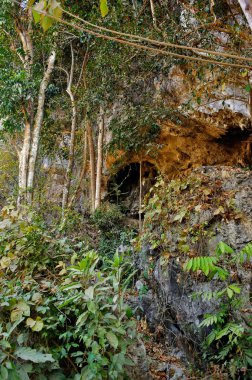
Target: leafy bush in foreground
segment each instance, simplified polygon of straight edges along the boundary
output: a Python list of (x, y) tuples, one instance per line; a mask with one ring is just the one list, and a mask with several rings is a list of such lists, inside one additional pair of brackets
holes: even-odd
[(4, 209), (4, 217), (0, 223), (0, 357), (0, 378), (4, 380), (14, 379), (18, 380), (37, 379), (43, 380), (72, 379), (78, 380), (85, 379), (125, 379), (125, 365), (133, 365), (127, 354), (127, 349), (136, 336), (135, 322), (129, 319), (131, 314), (122, 300), (128, 283), (133, 274), (129, 275), (131, 266), (116, 253), (113, 260), (104, 266), (95, 252), (82, 247), (82, 243), (72, 244), (66, 240), (58, 239), (50, 234), (42, 223), (31, 216), (26, 221), (11, 209)]

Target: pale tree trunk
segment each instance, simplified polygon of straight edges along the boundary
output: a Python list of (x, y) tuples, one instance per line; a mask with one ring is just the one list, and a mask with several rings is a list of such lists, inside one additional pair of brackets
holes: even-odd
[(30, 123), (26, 120), (24, 135), (23, 147), (19, 155), (19, 191), (17, 203), (17, 207), (20, 208), (22, 203), (23, 203), (23, 200), (26, 200), (27, 194), (27, 179), (28, 169), (29, 155), (31, 140), (31, 128)]
[(55, 51), (52, 52), (48, 60), (48, 65), (43, 78), (40, 85), (39, 93), (38, 98), (38, 102), (33, 131), (31, 139), (31, 146), (29, 160), (28, 172), (27, 183), (28, 195), (27, 197), (29, 205), (32, 203), (32, 194), (34, 186), (35, 165), (36, 163), (39, 145), (40, 133), (43, 121), (44, 113), (45, 95), (54, 66), (56, 57)]
[(246, 18), (248, 23), (251, 30), (252, 32), (252, 5), (250, 0), (238, 0), (239, 3)]
[[(17, 202), (17, 207), (20, 208), (22, 203), (27, 200), (27, 181), (28, 171), (29, 157), (31, 145), (31, 135), (33, 120), (33, 102), (30, 100), (26, 109), (23, 109), (25, 120), (23, 144), (21, 151), (19, 155), (19, 179), (18, 177), (19, 190)], [(17, 17), (15, 20), (15, 28), (21, 42), (25, 55), (24, 59), (20, 54), (17, 50), (17, 54), (20, 58), (23, 64), (28, 77), (29, 79), (31, 75), (31, 69), (33, 62), (34, 52), (32, 40), (32, 15), (30, 9), (27, 14), (28, 22), (28, 29), (25, 29), (22, 23)]]
[(102, 176), (103, 156), (103, 150), (104, 130), (104, 113), (102, 109), (101, 108), (100, 114), (100, 118), (98, 135), (97, 154), (97, 160), (96, 181), (95, 203), (94, 207), (96, 210), (99, 206), (100, 208), (101, 200), (101, 188)]
[(89, 150), (90, 170), (90, 190), (91, 206), (91, 210), (94, 211), (95, 209), (95, 187), (96, 189), (95, 182), (95, 153), (94, 144), (92, 127), (90, 122), (88, 119), (86, 126), (88, 141)]
[(75, 145), (75, 136), (77, 120), (77, 114), (75, 98), (72, 90), (72, 86), (74, 69), (74, 53), (72, 45), (71, 46), (71, 56), (72, 58), (70, 74), (67, 87), (67, 92), (70, 98), (71, 102), (72, 113), (71, 122), (71, 133), (70, 138), (69, 155), (67, 167), (66, 172), (65, 181), (63, 190), (62, 205), (62, 214), (63, 216), (68, 203), (72, 172), (73, 168), (74, 161)]

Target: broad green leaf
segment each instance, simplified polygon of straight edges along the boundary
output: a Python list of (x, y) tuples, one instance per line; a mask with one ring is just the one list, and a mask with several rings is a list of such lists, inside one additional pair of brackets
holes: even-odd
[(234, 293), (233, 290), (228, 287), (227, 290), (227, 294), (230, 299), (232, 298)]
[(91, 286), (85, 290), (85, 295), (89, 298), (87, 299), (91, 299), (92, 300), (94, 296), (94, 288), (95, 287)]
[(27, 326), (31, 328), (35, 325), (36, 321), (32, 318), (27, 318), (26, 323)]
[(102, 17), (105, 17), (107, 15), (109, 10), (108, 9), (107, 0), (100, 0), (100, 9)]
[(11, 322), (14, 322), (18, 320), (23, 316), (30, 316), (30, 307), (27, 303), (23, 301), (19, 301), (15, 306), (11, 313)]
[(45, 17), (41, 18), (41, 25), (45, 33), (53, 24), (53, 19), (49, 18), (51, 17), (43, 16)]
[(7, 367), (1, 366), (1, 373), (0, 371), (1, 376), (1, 380), (8, 380), (8, 370), (5, 368)]
[(33, 318), (28, 318), (26, 321), (26, 325), (30, 327), (32, 330), (33, 331), (38, 332), (42, 330), (44, 325), (43, 320), (42, 321), (41, 317), (37, 317), (36, 320), (32, 319)]
[(40, 22), (42, 14), (39, 12), (44, 11), (46, 4), (44, 0), (41, 0), (40, 2), (35, 5), (32, 9), (32, 11), (35, 22), (36, 23)]
[(230, 287), (228, 288), (232, 289), (233, 292), (237, 294), (240, 294), (241, 290), (241, 288), (240, 287), (233, 284), (228, 286)]
[(49, 4), (49, 6), (48, 13), (52, 15), (52, 16), (57, 18), (60, 19), (62, 18), (63, 11), (61, 7), (61, 4), (56, 0), (51, 0)]
[(44, 326), (43, 320), (39, 317), (36, 318), (36, 322), (35, 324), (32, 328), (32, 331), (38, 332), (42, 330)]
[(18, 376), (16, 379), (12, 379), (15, 380), (30, 380), (30, 377), (29, 377), (27, 372), (23, 366), (20, 368), (19, 368), (17, 372)]
[(6, 349), (7, 348), (11, 348), (11, 347), (10, 343), (6, 340), (2, 340), (4, 339), (0, 340), (0, 346)]
[(115, 349), (118, 347), (118, 341), (117, 337), (114, 333), (110, 331), (110, 332), (107, 333), (106, 336), (111, 346)]
[(42, 297), (41, 293), (37, 292), (33, 294), (32, 298), (32, 302), (39, 303), (42, 301)]
[(89, 311), (85, 311), (85, 312), (81, 314), (78, 318), (76, 322), (76, 325), (81, 325), (85, 323), (88, 317)]
[(51, 354), (45, 354), (29, 347), (18, 347), (14, 353), (18, 358), (36, 363), (42, 363), (51, 362), (55, 362)]
[(94, 314), (96, 311), (96, 306), (94, 302), (92, 301), (91, 301), (87, 303), (88, 310), (92, 313)]
[(0, 265), (2, 269), (5, 269), (9, 267), (11, 263), (11, 258), (9, 257), (4, 257), (6, 256), (2, 257), (0, 261)]
[(98, 354), (101, 347), (100, 346), (95, 340), (92, 344), (92, 352), (95, 356), (96, 355)]
[(62, 8), (58, 7), (55, 9), (54, 8), (53, 16), (59, 19), (63, 18), (62, 17), (63, 12)]

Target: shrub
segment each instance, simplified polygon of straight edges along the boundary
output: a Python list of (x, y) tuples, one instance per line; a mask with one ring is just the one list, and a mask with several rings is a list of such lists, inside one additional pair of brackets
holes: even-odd
[(106, 203), (96, 210), (92, 218), (93, 222), (100, 230), (98, 246), (98, 251), (104, 258), (108, 257), (109, 258), (113, 257), (115, 251), (121, 246), (125, 247), (130, 245), (130, 241), (135, 237), (136, 233), (134, 229), (129, 227), (124, 224), (124, 216), (120, 210), (118, 206), (112, 204)]
[(124, 296), (128, 283), (133, 275), (131, 265), (116, 253), (111, 262), (107, 262), (105, 268), (96, 252), (88, 250), (82, 242), (74, 243), (69, 240), (52, 236), (40, 220), (31, 215), (25, 220), (19, 217), (13, 208), (4, 210), (5, 216), (0, 225), (0, 261), (1, 265), (0, 276), (0, 306), (1, 310), (0, 321), (0, 378), (4, 380), (14, 379), (18, 380), (35, 379), (45, 380), (68, 379), (80, 380), (125, 379), (125, 367), (132, 364), (127, 354), (127, 348), (134, 340), (136, 336), (135, 322), (130, 319), (124, 300)]

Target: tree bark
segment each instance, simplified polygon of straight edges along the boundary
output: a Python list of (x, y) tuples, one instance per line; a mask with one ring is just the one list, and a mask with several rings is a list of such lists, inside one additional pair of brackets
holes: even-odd
[(95, 187), (96, 189), (95, 182), (95, 153), (93, 137), (93, 133), (90, 121), (88, 120), (86, 125), (88, 141), (89, 150), (90, 170), (90, 193), (91, 203), (91, 207), (92, 213), (95, 209)]
[[(27, 179), (28, 173), (29, 159), (31, 144), (31, 135), (33, 124), (33, 101), (29, 99), (28, 105), (23, 111), (25, 119), (24, 134), (23, 145), (21, 151), (19, 155), (19, 179), (18, 177), (19, 190), (17, 204), (18, 209), (20, 209), (22, 203), (27, 201)], [(12, 49), (16, 50), (17, 55), (19, 56), (23, 64), (28, 77), (29, 79), (31, 76), (31, 68), (33, 63), (34, 53), (33, 43), (31, 37), (33, 32), (32, 27), (32, 14), (30, 9), (27, 14), (28, 23), (28, 27), (26, 30), (18, 17), (15, 20), (15, 28), (21, 42), (25, 55), (24, 59), (15, 48), (14, 44)]]
[(103, 149), (104, 129), (104, 113), (102, 109), (101, 108), (100, 117), (99, 130), (98, 134), (97, 155), (97, 160), (96, 181), (95, 203), (94, 207), (96, 210), (99, 206), (100, 208), (101, 200), (101, 186), (102, 176), (103, 156)]
[(72, 90), (72, 86), (74, 69), (74, 53), (72, 45), (71, 46), (71, 58), (72, 56), (71, 69), (69, 79), (68, 81), (67, 92), (70, 98), (71, 102), (72, 113), (71, 124), (71, 132), (70, 139), (69, 154), (68, 163), (66, 171), (65, 181), (63, 190), (62, 205), (62, 211), (63, 215), (66, 208), (68, 203), (72, 172), (73, 168), (74, 161), (75, 145), (75, 136), (77, 120), (77, 114), (75, 98)]
[(34, 186), (34, 182), (35, 166), (37, 158), (39, 143), (40, 133), (43, 121), (44, 113), (45, 95), (54, 66), (56, 57), (55, 51), (52, 52), (48, 60), (48, 65), (43, 78), (40, 85), (37, 110), (35, 118), (34, 126), (32, 136), (30, 155), (29, 159), (28, 174), (27, 182), (28, 194), (27, 198), (30, 205), (32, 202), (32, 195)]
[(20, 207), (23, 202), (23, 200), (26, 200), (27, 194), (27, 180), (28, 168), (29, 156), (31, 141), (31, 128), (30, 124), (27, 120), (25, 126), (24, 137), (23, 146), (19, 156), (19, 191), (17, 203), (17, 207), (20, 208)]

